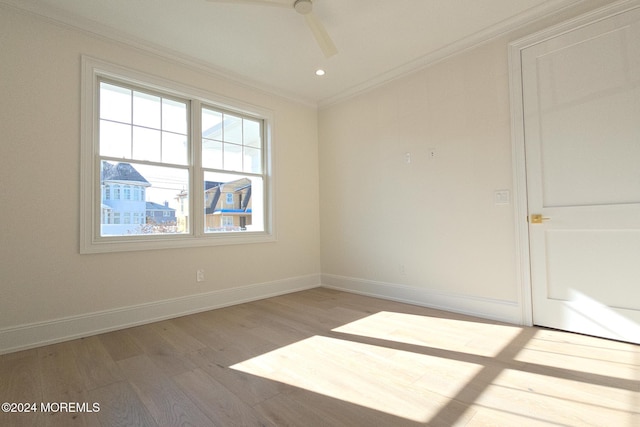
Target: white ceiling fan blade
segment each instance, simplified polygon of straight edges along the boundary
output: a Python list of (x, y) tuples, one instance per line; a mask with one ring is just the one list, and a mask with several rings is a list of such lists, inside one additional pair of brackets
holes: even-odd
[(327, 58), (337, 54), (337, 49), (329, 35), (326, 30), (322, 24), (317, 18), (313, 12), (311, 12), (304, 15), (305, 19), (315, 38), (319, 46)]
[(242, 3), (247, 4), (252, 4), (268, 6), (272, 6), (292, 8), (292, 0), (208, 0), (206, 1), (213, 2), (236, 4)]

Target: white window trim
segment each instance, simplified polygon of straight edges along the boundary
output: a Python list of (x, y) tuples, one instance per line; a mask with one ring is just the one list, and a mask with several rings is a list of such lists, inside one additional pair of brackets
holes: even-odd
[[(272, 143), (273, 123), (273, 112), (267, 109), (218, 95), (212, 93), (87, 56), (82, 56), (81, 117), (80, 211), (80, 250), (81, 254), (226, 245), (271, 242), (276, 241), (274, 209), (275, 203), (273, 170), (274, 148)], [(101, 192), (99, 175), (100, 171), (98, 151), (99, 146), (97, 125), (98, 109), (97, 85), (100, 77), (109, 78), (176, 96), (193, 100), (191, 108), (196, 111), (204, 104), (258, 118), (264, 121), (264, 213), (264, 232), (248, 231), (220, 233), (204, 233), (204, 199), (199, 197), (189, 197), (189, 209), (191, 221), (191, 233), (178, 235), (160, 235), (118, 236), (100, 237)], [(191, 194), (204, 194), (204, 183), (192, 172), (191, 177)], [(199, 114), (192, 114), (191, 133), (195, 134), (201, 128)], [(190, 150), (191, 162), (194, 166), (200, 163), (200, 148)], [(195, 217), (192, 212), (203, 212)], [(192, 142), (191, 147), (198, 145)]]

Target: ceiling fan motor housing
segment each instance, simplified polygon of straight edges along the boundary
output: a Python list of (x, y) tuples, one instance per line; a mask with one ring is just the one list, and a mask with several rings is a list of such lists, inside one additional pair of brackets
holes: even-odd
[(297, 12), (303, 15), (305, 15), (311, 12), (312, 10), (312, 1), (310, 0), (296, 0), (294, 4), (294, 7)]

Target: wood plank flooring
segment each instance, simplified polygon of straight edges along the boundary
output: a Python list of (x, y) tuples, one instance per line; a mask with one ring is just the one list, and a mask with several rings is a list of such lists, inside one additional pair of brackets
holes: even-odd
[[(0, 413), (0, 426), (303, 426), (591, 426), (640, 427), (640, 346), (540, 328), (524, 328), (415, 306), (320, 288), (0, 356), (0, 401), (37, 404), (37, 413)], [(99, 411), (41, 411), (41, 403), (59, 403), (99, 404)]]

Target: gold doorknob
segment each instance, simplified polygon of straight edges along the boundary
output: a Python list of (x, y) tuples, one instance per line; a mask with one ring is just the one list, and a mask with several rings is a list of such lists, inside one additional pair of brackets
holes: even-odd
[(540, 224), (544, 221), (548, 221), (552, 219), (548, 217), (543, 217), (543, 215), (541, 214), (531, 214), (530, 217), (530, 223), (533, 224)]

